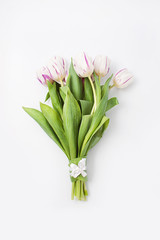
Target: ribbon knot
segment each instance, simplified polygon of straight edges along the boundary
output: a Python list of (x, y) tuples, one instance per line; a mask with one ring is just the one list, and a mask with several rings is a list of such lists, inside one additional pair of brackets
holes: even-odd
[(82, 158), (79, 162), (78, 165), (77, 165), (73, 163), (70, 164), (70, 175), (75, 178), (77, 178), (80, 174), (84, 177), (88, 176), (87, 175), (86, 170), (85, 172), (86, 168), (86, 158)]

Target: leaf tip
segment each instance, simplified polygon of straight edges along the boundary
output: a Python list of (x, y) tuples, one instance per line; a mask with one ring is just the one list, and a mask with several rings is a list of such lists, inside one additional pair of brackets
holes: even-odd
[(118, 99), (116, 98), (118, 97), (114, 97), (115, 101), (115, 105), (118, 105), (119, 103)]
[(27, 108), (23, 106), (22, 105), (22, 108), (26, 113), (27, 109)]
[(45, 104), (44, 105), (41, 101), (40, 103), (40, 108), (42, 109)]

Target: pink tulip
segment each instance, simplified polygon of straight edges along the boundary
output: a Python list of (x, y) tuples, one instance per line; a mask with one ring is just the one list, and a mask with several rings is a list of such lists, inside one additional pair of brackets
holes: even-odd
[(115, 87), (120, 88), (124, 88), (128, 86), (132, 81), (133, 79), (133, 75), (125, 68), (126, 69), (121, 69), (120, 71), (116, 73), (113, 79), (113, 83)]
[(110, 67), (110, 59), (106, 56), (98, 55), (97, 57), (96, 55), (94, 62), (94, 66), (95, 72), (98, 76), (103, 77), (108, 74)]
[(62, 57), (56, 56), (52, 58), (47, 65), (47, 67), (50, 73), (53, 80), (63, 85), (64, 80), (66, 76), (67, 71), (66, 70), (66, 65), (65, 61)]
[(37, 72), (37, 78), (41, 84), (46, 85), (47, 85), (47, 80), (51, 82), (53, 82), (53, 80), (51, 74), (49, 70), (46, 66), (44, 66), (39, 70)]
[(75, 71), (79, 77), (85, 78), (86, 77), (90, 77), (93, 72), (94, 68), (92, 61), (92, 59), (84, 52), (82, 52), (77, 55), (76, 56), (73, 60), (73, 64)]

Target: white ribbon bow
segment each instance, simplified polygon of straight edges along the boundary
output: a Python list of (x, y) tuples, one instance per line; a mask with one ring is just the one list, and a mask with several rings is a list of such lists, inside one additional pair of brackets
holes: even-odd
[(77, 178), (77, 176), (81, 175), (80, 174), (84, 177), (88, 176), (87, 175), (86, 171), (85, 173), (86, 167), (86, 158), (81, 158), (83, 159), (79, 161), (78, 165), (71, 163), (70, 166), (70, 172), (71, 170), (70, 174), (72, 177)]

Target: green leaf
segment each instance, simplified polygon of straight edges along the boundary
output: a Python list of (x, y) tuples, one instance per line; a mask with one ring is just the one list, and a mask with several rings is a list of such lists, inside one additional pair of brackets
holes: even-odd
[(81, 152), (83, 152), (84, 149), (86, 144), (90, 138), (93, 133), (100, 123), (105, 113), (107, 103), (108, 99), (109, 85), (111, 78), (109, 78), (106, 82), (104, 86), (105, 92), (104, 90), (104, 94), (100, 102), (100, 103), (97, 108), (93, 115), (93, 116), (90, 128), (87, 134), (86, 135), (85, 139), (83, 143)]
[(78, 151), (80, 154), (81, 147), (87, 132), (88, 132), (90, 125), (92, 117), (91, 115), (84, 115), (82, 118), (82, 119), (79, 131), (78, 140)]
[(53, 130), (49, 123), (48, 123), (46, 119), (43, 115), (42, 112), (41, 112), (37, 110), (36, 109), (23, 107), (24, 111), (25, 111), (36, 121), (47, 134), (63, 151), (64, 153), (64, 150), (56, 134)]
[(48, 84), (49, 93), (51, 100), (53, 108), (59, 113), (62, 118), (63, 111), (62, 110), (62, 103), (61, 103), (59, 94), (56, 87), (56, 83), (55, 81), (52, 85), (48, 80), (47, 84)]
[(67, 86), (62, 86), (64, 87), (60, 87), (60, 94), (63, 100), (64, 102), (65, 100), (65, 99), (67, 92), (69, 89), (69, 87)]
[(51, 126), (59, 139), (59, 140), (61, 143), (64, 149), (67, 156), (68, 158), (69, 156), (69, 148), (66, 136), (63, 128), (63, 124), (61, 119), (59, 115), (56, 110), (52, 109), (50, 106), (40, 103), (40, 105), (42, 112), (44, 116), (47, 120), (48, 122)]
[(95, 87), (96, 95), (96, 99), (97, 107), (99, 105), (101, 98), (101, 88), (99, 80), (95, 72), (93, 74), (95, 81)]
[(45, 99), (45, 103), (50, 97), (50, 96), (49, 92), (48, 92)]
[(101, 93), (102, 92), (101, 94), (103, 99), (104, 94), (105, 96), (106, 90), (108, 92), (109, 91), (108, 84), (108, 82), (109, 84), (113, 76), (113, 73), (107, 80), (103, 86), (102, 87)]
[(97, 144), (102, 137), (104, 132), (107, 128), (109, 124), (109, 120), (110, 119), (106, 120), (102, 126), (93, 136), (90, 142), (87, 152)]
[(69, 72), (67, 79), (66, 83), (66, 87), (67, 85), (70, 89), (71, 81), (71, 76)]
[[(108, 119), (106, 116), (104, 116), (101, 121), (100, 123), (90, 136), (82, 149), (81, 152), (80, 156), (85, 156), (87, 153), (89, 149), (89, 146), (93, 137), (98, 131), (105, 123), (105, 122), (107, 122), (106, 124), (107, 127), (109, 123), (109, 117)], [(92, 144), (91, 146), (93, 146)]]
[(80, 100), (81, 109), (82, 111), (82, 115), (86, 115), (90, 114), (92, 109), (93, 103), (89, 101), (84, 100)]
[(81, 119), (81, 111), (79, 105), (77, 101), (72, 94), (69, 89), (68, 89), (65, 100), (63, 110), (63, 117), (64, 127), (67, 138), (69, 145), (70, 151), (70, 155), (71, 159), (75, 158), (77, 157), (78, 149), (78, 137), (79, 127)]
[(115, 97), (111, 98), (110, 98), (107, 103), (106, 110), (105, 109), (106, 112), (115, 106), (119, 104), (118, 99)]
[(69, 84), (71, 91), (75, 98), (78, 100), (82, 99), (83, 88), (82, 79), (80, 78), (79, 77), (76, 73), (74, 69), (72, 59), (71, 62), (69, 72), (70, 79), (69, 79), (67, 84)]
[(92, 88), (88, 78), (85, 78), (84, 81), (84, 99), (93, 103), (94, 101)]

